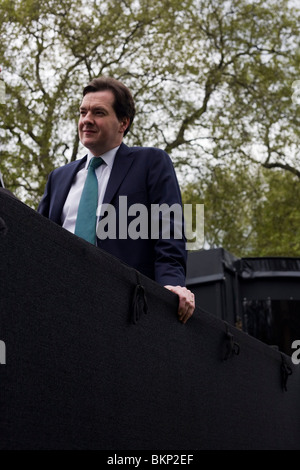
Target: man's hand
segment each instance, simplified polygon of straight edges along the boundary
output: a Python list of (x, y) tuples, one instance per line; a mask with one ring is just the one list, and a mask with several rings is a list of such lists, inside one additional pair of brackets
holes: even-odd
[(178, 286), (165, 285), (164, 287), (168, 289), (178, 295), (179, 299), (178, 314), (179, 319), (182, 323), (186, 323), (188, 319), (192, 316), (195, 308), (195, 297), (193, 293), (188, 289), (186, 287)]

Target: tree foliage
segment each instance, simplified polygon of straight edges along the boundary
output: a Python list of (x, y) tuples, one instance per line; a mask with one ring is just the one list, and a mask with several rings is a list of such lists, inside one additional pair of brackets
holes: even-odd
[[(228, 213), (235, 211), (235, 193), (227, 177), (234, 168), (245, 168), (244, 176), (255, 174), (263, 167), (273, 174), (277, 168), (299, 179), (299, 103), (293, 99), (293, 85), (298, 78), (300, 58), (299, 35), (299, 9), (285, 0), (118, 0), (10, 0), (0, 0), (1, 25), (0, 60), (7, 89), (6, 104), (0, 106), (0, 170), (4, 176), (6, 187), (34, 208), (41, 197), (47, 176), (52, 169), (83, 154), (77, 131), (78, 110), (82, 89), (91, 78), (104, 74), (119, 78), (132, 89), (137, 105), (137, 114), (132, 130), (125, 139), (129, 145), (152, 145), (164, 148), (172, 156), (183, 190), (186, 183), (200, 187), (206, 179), (213, 181), (214, 175), (224, 179), (224, 193), (228, 194), (228, 208), (218, 220), (219, 227), (211, 227), (211, 246), (226, 238), (218, 238), (216, 233), (227, 233), (232, 240), (227, 222)], [(260, 228), (244, 215), (240, 220), (239, 230), (244, 234)], [(251, 184), (253, 195), (258, 191), (252, 179)], [(242, 188), (244, 177), (235, 182)]]
[(204, 205), (204, 248), (215, 248), (222, 247), (238, 257), (281, 256), (300, 256), (300, 217), (299, 208), (300, 187), (298, 177), (292, 173), (278, 169), (270, 171), (258, 166), (254, 171), (243, 165), (238, 165), (232, 169), (215, 166), (207, 179), (200, 182), (187, 184), (183, 196), (183, 204), (191, 204), (200, 203)]

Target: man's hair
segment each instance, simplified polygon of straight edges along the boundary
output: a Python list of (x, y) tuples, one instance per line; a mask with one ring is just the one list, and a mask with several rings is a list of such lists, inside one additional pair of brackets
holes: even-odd
[(111, 77), (106, 76), (102, 76), (97, 78), (92, 79), (90, 83), (83, 89), (83, 97), (88, 93), (106, 90), (110, 90), (114, 94), (114, 99), (113, 108), (115, 112), (118, 119), (120, 120), (125, 117), (130, 119), (129, 125), (124, 132), (124, 137), (128, 132), (134, 119), (135, 113), (135, 106), (133, 98), (131, 93), (129, 89), (121, 82)]

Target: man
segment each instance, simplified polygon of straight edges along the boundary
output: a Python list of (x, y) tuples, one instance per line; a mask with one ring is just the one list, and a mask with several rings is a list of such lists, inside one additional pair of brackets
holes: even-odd
[[(178, 227), (178, 217), (169, 217), (169, 236), (165, 236), (161, 227), (165, 217), (160, 215), (160, 227), (158, 236), (151, 236), (151, 227), (147, 226), (147, 234), (139, 237), (124, 234), (124, 223), (129, 224), (133, 219), (129, 208), (141, 207), (146, 209), (148, 216), (141, 221), (141, 225), (156, 222), (151, 215), (151, 209), (166, 204), (170, 209), (173, 204), (182, 207), (180, 189), (171, 159), (166, 152), (157, 148), (129, 147), (123, 143), (123, 138), (128, 132), (135, 116), (135, 105), (130, 91), (123, 83), (110, 77), (101, 77), (92, 80), (83, 90), (78, 129), (81, 143), (88, 149), (88, 153), (83, 159), (75, 161), (54, 170), (49, 176), (43, 197), (37, 211), (73, 233), (81, 235), (77, 229), (79, 222), (77, 215), (89, 166), (92, 158), (96, 157), (95, 161), (101, 162), (100, 166), (94, 170), (97, 177), (98, 197), (97, 214), (101, 216), (97, 228), (95, 216), (95, 244), (178, 295), (179, 299), (178, 314), (179, 320), (184, 324), (194, 312), (194, 294), (185, 287), (186, 265), (187, 254), (184, 234), (180, 237), (174, 235)], [(116, 228), (107, 236), (103, 227), (106, 215), (104, 208), (114, 207)], [(129, 218), (123, 211), (128, 207)], [(183, 229), (183, 216), (179, 222)]]

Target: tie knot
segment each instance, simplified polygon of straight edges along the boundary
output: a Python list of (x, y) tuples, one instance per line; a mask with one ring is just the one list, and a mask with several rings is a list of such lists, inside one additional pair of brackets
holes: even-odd
[(99, 167), (102, 163), (104, 163), (103, 159), (100, 157), (94, 157), (90, 160), (89, 167), (90, 168), (95, 169)]

